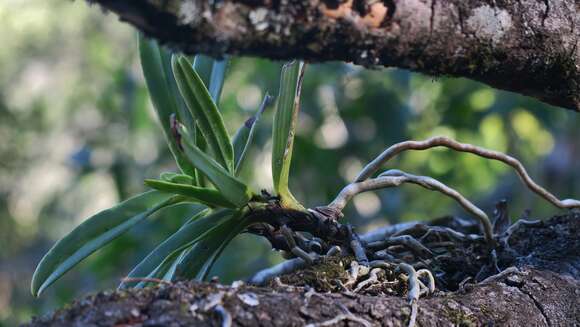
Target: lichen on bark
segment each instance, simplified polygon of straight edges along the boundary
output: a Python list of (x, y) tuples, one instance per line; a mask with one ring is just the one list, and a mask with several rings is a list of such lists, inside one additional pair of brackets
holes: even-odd
[(437, 76), (444, 75), (464, 77), (484, 82), (494, 87), (532, 96), (550, 104), (580, 111), (580, 18), (575, 0), (531, 1), (506, 0), (501, 2), (482, 0), (384, 0), (377, 4), (358, 0), (335, 1), (327, 0), (284, 1), (278, 0), (206, 0), (136, 1), (90, 0), (115, 13), (123, 20), (128, 21), (146, 34), (182, 51), (220, 56), (227, 54), (250, 55), (279, 59), (303, 58), (310, 61), (340, 60), (370, 67), (385, 66), (400, 67)]

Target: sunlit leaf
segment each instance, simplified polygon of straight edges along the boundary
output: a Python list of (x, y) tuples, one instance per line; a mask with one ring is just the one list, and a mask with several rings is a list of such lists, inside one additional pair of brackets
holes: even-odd
[(275, 191), (281, 197), (282, 205), (289, 208), (304, 209), (291, 193), (288, 187), (288, 183), (293, 147), (296, 125), (299, 109), (299, 104), (304, 65), (303, 61), (294, 61), (285, 65), (282, 69), (281, 79), (276, 111), (273, 126), (272, 171)]
[(38, 265), (32, 279), (31, 291), (33, 295), (37, 296), (45, 289), (86, 257), (107, 244), (147, 217), (160, 209), (181, 201), (183, 197), (177, 197), (173, 195), (156, 191), (152, 191), (138, 195), (123, 202), (112, 208), (100, 212), (86, 220), (54, 245), (42, 259)]
[(245, 160), (246, 154), (249, 147), (253, 142), (256, 126), (262, 114), (271, 101), (271, 98), (267, 93), (255, 115), (246, 120), (246, 121), (238, 130), (235, 135), (233, 139), (233, 144), (235, 164), (235, 170), (237, 176), (243, 167)]
[[(228, 201), (218, 190), (194, 186), (189, 183), (189, 185), (159, 180), (148, 179), (144, 181), (147, 186), (157, 190), (184, 196), (206, 205), (211, 206), (235, 208), (235, 205)], [(178, 175), (173, 177), (172, 181), (183, 177)]]
[[(194, 170), (180, 152), (176, 141), (171, 132), (170, 119), (171, 115), (175, 114), (179, 111), (176, 100), (172, 91), (163, 67), (163, 62), (161, 54), (161, 49), (156, 42), (147, 40), (143, 36), (139, 36), (139, 50), (142, 68), (151, 99), (163, 130), (165, 138), (174, 157), (180, 169), (185, 173), (189, 175), (194, 175)], [(188, 120), (182, 117), (183, 120)]]
[[(228, 209), (221, 209), (211, 214), (199, 218), (185, 225), (159, 245), (127, 275), (130, 277), (146, 277), (161, 265), (167, 266), (168, 262), (174, 260), (179, 253), (207, 236), (220, 226), (236, 218), (235, 211)], [(126, 288), (136, 284), (132, 282), (125, 282), (120, 285), (120, 288)]]
[(173, 58), (172, 65), (175, 77), (180, 91), (189, 109), (196, 120), (196, 124), (202, 133), (209, 147), (212, 151), (217, 161), (229, 172), (233, 172), (233, 150), (222, 117), (203, 82), (199, 76), (192, 67), (186, 57), (182, 56)]

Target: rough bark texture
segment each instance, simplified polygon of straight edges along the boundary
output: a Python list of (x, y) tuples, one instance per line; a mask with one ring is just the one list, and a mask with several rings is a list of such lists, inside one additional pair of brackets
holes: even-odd
[[(211, 283), (178, 283), (146, 289), (100, 293), (76, 302), (46, 318), (36, 319), (27, 326), (217, 326), (229, 315), (234, 325), (243, 326), (300, 326), (325, 322), (338, 317), (346, 318), (328, 325), (360, 325), (362, 320), (373, 326), (406, 326), (410, 315), (410, 309), (404, 297), (330, 293), (315, 293), (304, 288), (281, 286), (272, 288), (254, 287), (243, 285), (235, 287)], [(500, 260), (501, 266), (516, 266), (521, 270), (478, 284), (468, 284), (454, 292), (438, 292), (419, 301), (417, 326), (580, 326), (580, 213), (555, 217), (541, 224), (518, 226), (509, 243), (515, 254), (512, 258), (504, 257)]]
[[(217, 294), (223, 294), (223, 308), (231, 314), (234, 324), (240, 326), (304, 326), (310, 323), (324, 322), (345, 313), (344, 307), (353, 315), (375, 325), (390, 326), (406, 326), (410, 313), (409, 306), (402, 297), (376, 297), (360, 295), (353, 298), (342, 294), (326, 294), (318, 293), (308, 299), (305, 291), (279, 290), (275, 292), (266, 288), (241, 287), (236, 289), (205, 284), (177, 284), (172, 286), (128, 292), (110, 292), (100, 293), (75, 303), (67, 310), (58, 312), (50, 319), (34, 321), (30, 326), (218, 326), (223, 318), (216, 314), (215, 307), (205, 311), (203, 307), (213, 300)], [(571, 278), (567, 278), (548, 271), (526, 270), (526, 275), (516, 275), (488, 285), (476, 286), (464, 294), (450, 293), (419, 301), (417, 326), (572, 326), (580, 324), (579, 283)], [(332, 325), (342, 326), (346, 322), (342, 321)], [(355, 327), (361, 324), (351, 323)]]
[(277, 59), (303, 58), (312, 61), (340, 60), (367, 66), (389, 66), (405, 68), (437, 76), (446, 75), (465, 77), (483, 82), (495, 87), (535, 97), (550, 104), (580, 111), (580, 6), (577, 0), (320, 0), (138, 0), (127, 1), (107, 0), (89, 0), (115, 13), (147, 34), (175, 47), (190, 53), (204, 53), (216, 56), (227, 54), (254, 55)]

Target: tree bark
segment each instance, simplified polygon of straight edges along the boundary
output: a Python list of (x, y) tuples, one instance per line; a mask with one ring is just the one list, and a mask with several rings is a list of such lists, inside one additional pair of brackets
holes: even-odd
[(404, 68), (436, 76), (445, 75), (469, 78), (486, 83), (494, 87), (535, 97), (549, 104), (580, 111), (580, 6), (576, 0), (329, 0), (136, 0), (128, 1), (106, 0), (89, 0), (117, 14), (121, 20), (129, 22), (148, 35), (187, 53), (203, 53), (218, 57), (225, 54), (250, 55), (279, 59), (301, 58), (312, 61), (340, 60), (366, 66), (388, 66)]
[[(349, 296), (342, 294), (309, 293), (303, 290), (281, 289), (275, 291), (271, 289), (243, 286), (235, 288), (215, 284), (180, 283), (172, 285), (139, 290), (108, 292), (100, 293), (77, 302), (65, 310), (59, 311), (49, 318), (36, 320), (26, 326), (32, 327), (49, 326), (176, 326), (219, 326), (225, 319), (219, 312), (224, 312), (232, 318), (233, 326), (299, 326), (327, 322), (342, 315), (345, 320), (338, 320), (329, 326), (343, 326), (346, 320), (353, 326), (360, 326), (363, 319), (370, 326), (407, 326), (410, 314), (409, 306), (403, 298), (397, 297)], [(416, 326), (572, 326), (580, 324), (580, 283), (574, 279), (565, 277), (549, 271), (523, 270), (522, 274), (516, 274), (492, 283), (476, 286), (462, 293), (450, 293), (420, 300)]]
[[(235, 326), (303, 326), (309, 324), (316, 326), (343, 325), (349, 320), (350, 325), (387, 326), (407, 326), (411, 311), (408, 302), (401, 296), (373, 296), (350, 293), (331, 293), (315, 292), (304, 287), (272, 284), (272, 287), (256, 287), (244, 285), (230, 286), (213, 283), (180, 282), (163, 284), (157, 287), (100, 293), (75, 302), (49, 316), (33, 320), (28, 326), (215, 326), (230, 319)], [(580, 324), (580, 213), (556, 216), (546, 222), (517, 225), (508, 241), (510, 253), (498, 253), (499, 263), (504, 272), (476, 284), (466, 284), (453, 291), (437, 291), (434, 295), (420, 298), (416, 326), (576, 326)], [(281, 281), (306, 280), (300, 272), (285, 277)], [(459, 263), (458, 267), (444, 267), (458, 271), (469, 270), (466, 264)]]

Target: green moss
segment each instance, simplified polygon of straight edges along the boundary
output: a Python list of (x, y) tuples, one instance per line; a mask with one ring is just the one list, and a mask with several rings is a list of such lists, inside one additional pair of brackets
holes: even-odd
[[(280, 280), (283, 284), (295, 286), (308, 286), (312, 287), (318, 292), (344, 292), (344, 286), (349, 280), (349, 270), (354, 257), (350, 256), (346, 257), (331, 257), (318, 264), (290, 274), (280, 276)], [(381, 271), (378, 276), (378, 283), (375, 283), (371, 286), (361, 290), (360, 294), (373, 295), (384, 295), (404, 296), (407, 290), (407, 282), (401, 278), (402, 275), (391, 270)], [(359, 277), (358, 282), (366, 279), (369, 275)], [(275, 282), (271, 282), (270, 286), (275, 288), (277, 286)]]
[(450, 308), (448, 305), (443, 311), (446, 317), (452, 322), (454, 326), (467, 327), (472, 327), (476, 326), (477, 321), (475, 317), (471, 314), (458, 309)]
[(297, 286), (310, 286), (314, 288), (319, 292), (333, 292), (338, 291), (340, 287), (336, 281), (338, 280), (343, 281), (348, 280), (348, 274), (347, 270), (354, 258), (352, 257), (331, 257), (318, 264), (303, 270), (294, 273), (281, 276), (280, 279), (282, 283)]

